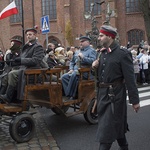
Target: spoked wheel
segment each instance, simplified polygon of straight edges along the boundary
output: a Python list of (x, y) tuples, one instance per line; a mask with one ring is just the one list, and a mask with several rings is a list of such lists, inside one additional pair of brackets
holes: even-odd
[(9, 131), (12, 138), (19, 143), (26, 142), (30, 140), (34, 135), (35, 131), (35, 123), (33, 118), (32, 115), (28, 114), (21, 114), (16, 116), (15, 116), (10, 123), (9, 127)]
[(51, 108), (51, 109), (56, 115), (60, 115), (66, 113), (68, 111), (69, 107), (70, 106), (62, 106), (61, 108), (55, 107)]
[(91, 100), (91, 101), (88, 107), (86, 112), (84, 113), (84, 117), (87, 122), (91, 124), (97, 124), (98, 122), (98, 116), (96, 108), (95, 109), (93, 113), (92, 110), (92, 109), (94, 105), (96, 99), (95, 99)]

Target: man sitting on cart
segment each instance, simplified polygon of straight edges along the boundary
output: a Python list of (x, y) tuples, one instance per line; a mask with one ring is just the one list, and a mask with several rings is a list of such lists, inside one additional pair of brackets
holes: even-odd
[[(80, 44), (81, 48), (80, 50), (75, 52), (71, 61), (70, 62), (69, 68), (69, 72), (64, 74), (61, 78), (62, 82), (62, 84), (65, 96), (69, 97), (70, 100), (72, 100), (76, 98), (76, 94), (78, 85), (78, 78), (79, 80), (78, 72), (79, 74), (78, 69), (81, 68), (90, 68), (93, 62), (96, 58), (96, 52), (90, 45), (90, 43), (91, 39), (89, 37), (85, 36), (81, 36), (79, 40), (80, 40)], [(89, 78), (88, 77), (86, 73), (85, 73), (83, 77), (85, 79)]]
[(13, 69), (15, 69), (15, 66), (12, 66), (12, 64), (11, 60), (16, 59), (14, 58), (20, 57), (20, 51), (22, 47), (22, 41), (18, 39), (11, 39), (10, 47), (11, 48), (7, 50), (4, 56), (5, 65), (3, 71), (3, 72), (0, 76), (1, 85), (0, 86), (0, 94), (5, 94), (7, 87), (8, 81), (7, 83), (8, 79), (8, 73)]
[(21, 75), (27, 67), (28, 68), (42, 68), (40, 67), (44, 64), (41, 65), (41, 62), (43, 62), (43, 59), (45, 55), (43, 47), (39, 44), (38, 45), (36, 38), (37, 40), (37, 33), (36, 29), (32, 28), (30, 28), (25, 31), (27, 38), (27, 42), (23, 47), (21, 51), (21, 53), (20, 57), (17, 57), (15, 58), (13, 63), (11, 64), (14, 66), (18, 66), (13, 70), (8, 73), (8, 85), (6, 90), (6, 94), (2, 95), (0, 95), (0, 98), (1, 102), (5, 102), (8, 103), (12, 102), (14, 93), (16, 90), (19, 83), (20, 85), (17, 91), (17, 94), (19, 94), (23, 95), (24, 94), (20, 92), (23, 92), (23, 85), (22, 85), (18, 82), (22, 82), (24, 79), (22, 75)]

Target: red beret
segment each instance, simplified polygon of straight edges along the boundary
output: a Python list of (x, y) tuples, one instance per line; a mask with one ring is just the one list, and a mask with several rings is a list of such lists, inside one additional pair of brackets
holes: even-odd
[(100, 32), (101, 33), (102, 33), (108, 36), (112, 36), (110, 37), (115, 38), (117, 34), (116, 28), (114, 28), (111, 26), (107, 25), (103, 25), (102, 27), (101, 25)]

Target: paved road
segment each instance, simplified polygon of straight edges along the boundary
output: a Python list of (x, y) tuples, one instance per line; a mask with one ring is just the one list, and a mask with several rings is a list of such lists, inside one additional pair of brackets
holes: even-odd
[[(37, 113), (34, 115), (36, 126), (36, 132), (34, 136), (29, 142), (21, 143), (17, 143), (11, 138), (9, 133), (9, 129), (8, 125), (5, 124), (7, 123), (0, 123), (0, 150), (59, 150), (59, 149), (55, 140), (50, 132), (47, 127), (45, 122), (41, 116), (41, 115), (37, 109)], [(9, 120), (10, 119), (6, 120), (9, 121)]]
[[(49, 109), (42, 108), (37, 110), (37, 112), (34, 116), (36, 123), (36, 132), (32, 140), (28, 142), (24, 143), (17, 143), (10, 137), (9, 132), (9, 127), (4, 124), (0, 124), (0, 150), (98, 150), (98, 144), (94, 141), (97, 128), (97, 125), (89, 125), (84, 119), (83, 115), (78, 115), (73, 117), (67, 118), (63, 116), (57, 116)], [(145, 87), (143, 88), (139, 88), (140, 97), (141, 101), (141, 105), (142, 107), (139, 113), (133, 112), (132, 108), (129, 104), (128, 111), (128, 120), (130, 127), (130, 132), (128, 132), (127, 137), (129, 142), (129, 146), (130, 150), (150, 150), (150, 138), (149, 134), (150, 122), (149, 116), (150, 112), (150, 87)], [(118, 145), (114, 142), (111, 150), (116, 150)]]
[[(95, 142), (95, 136), (97, 128), (97, 125), (89, 125), (84, 119), (83, 115), (78, 115), (73, 117), (67, 118), (63, 116), (58, 116), (54, 114), (51, 110), (43, 108), (44, 109), (40, 109), (40, 111), (46, 122), (49, 129), (57, 143), (60, 150), (98, 150), (98, 146), (99, 146), (97, 142)], [(127, 137), (129, 142), (129, 149), (132, 150), (149, 150), (150, 148), (150, 131), (150, 116), (150, 87), (145, 87), (141, 88), (138, 88), (141, 101), (141, 105), (142, 107), (138, 113), (135, 113), (130, 105), (128, 107), (128, 121), (130, 130), (131, 131), (127, 133)], [(116, 142), (114, 142), (112, 147), (111, 150), (117, 150), (118, 147)]]

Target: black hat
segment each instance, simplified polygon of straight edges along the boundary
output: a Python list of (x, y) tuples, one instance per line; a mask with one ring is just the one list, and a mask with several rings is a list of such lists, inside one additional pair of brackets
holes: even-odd
[(18, 39), (11, 39), (11, 42), (13, 42), (19, 45), (22, 45), (22, 41)]
[(115, 38), (117, 34), (117, 32), (116, 28), (113, 27), (109, 25), (103, 25), (102, 27), (101, 25), (100, 32), (101, 33), (102, 33), (108, 36), (112, 36), (110, 37)]
[(86, 40), (91, 41), (91, 38), (86, 36), (82, 36), (78, 39), (81, 40)]
[(29, 31), (34, 32), (36, 35), (37, 31), (35, 28), (29, 28), (27, 29), (26, 29), (25, 33), (27, 33)]

